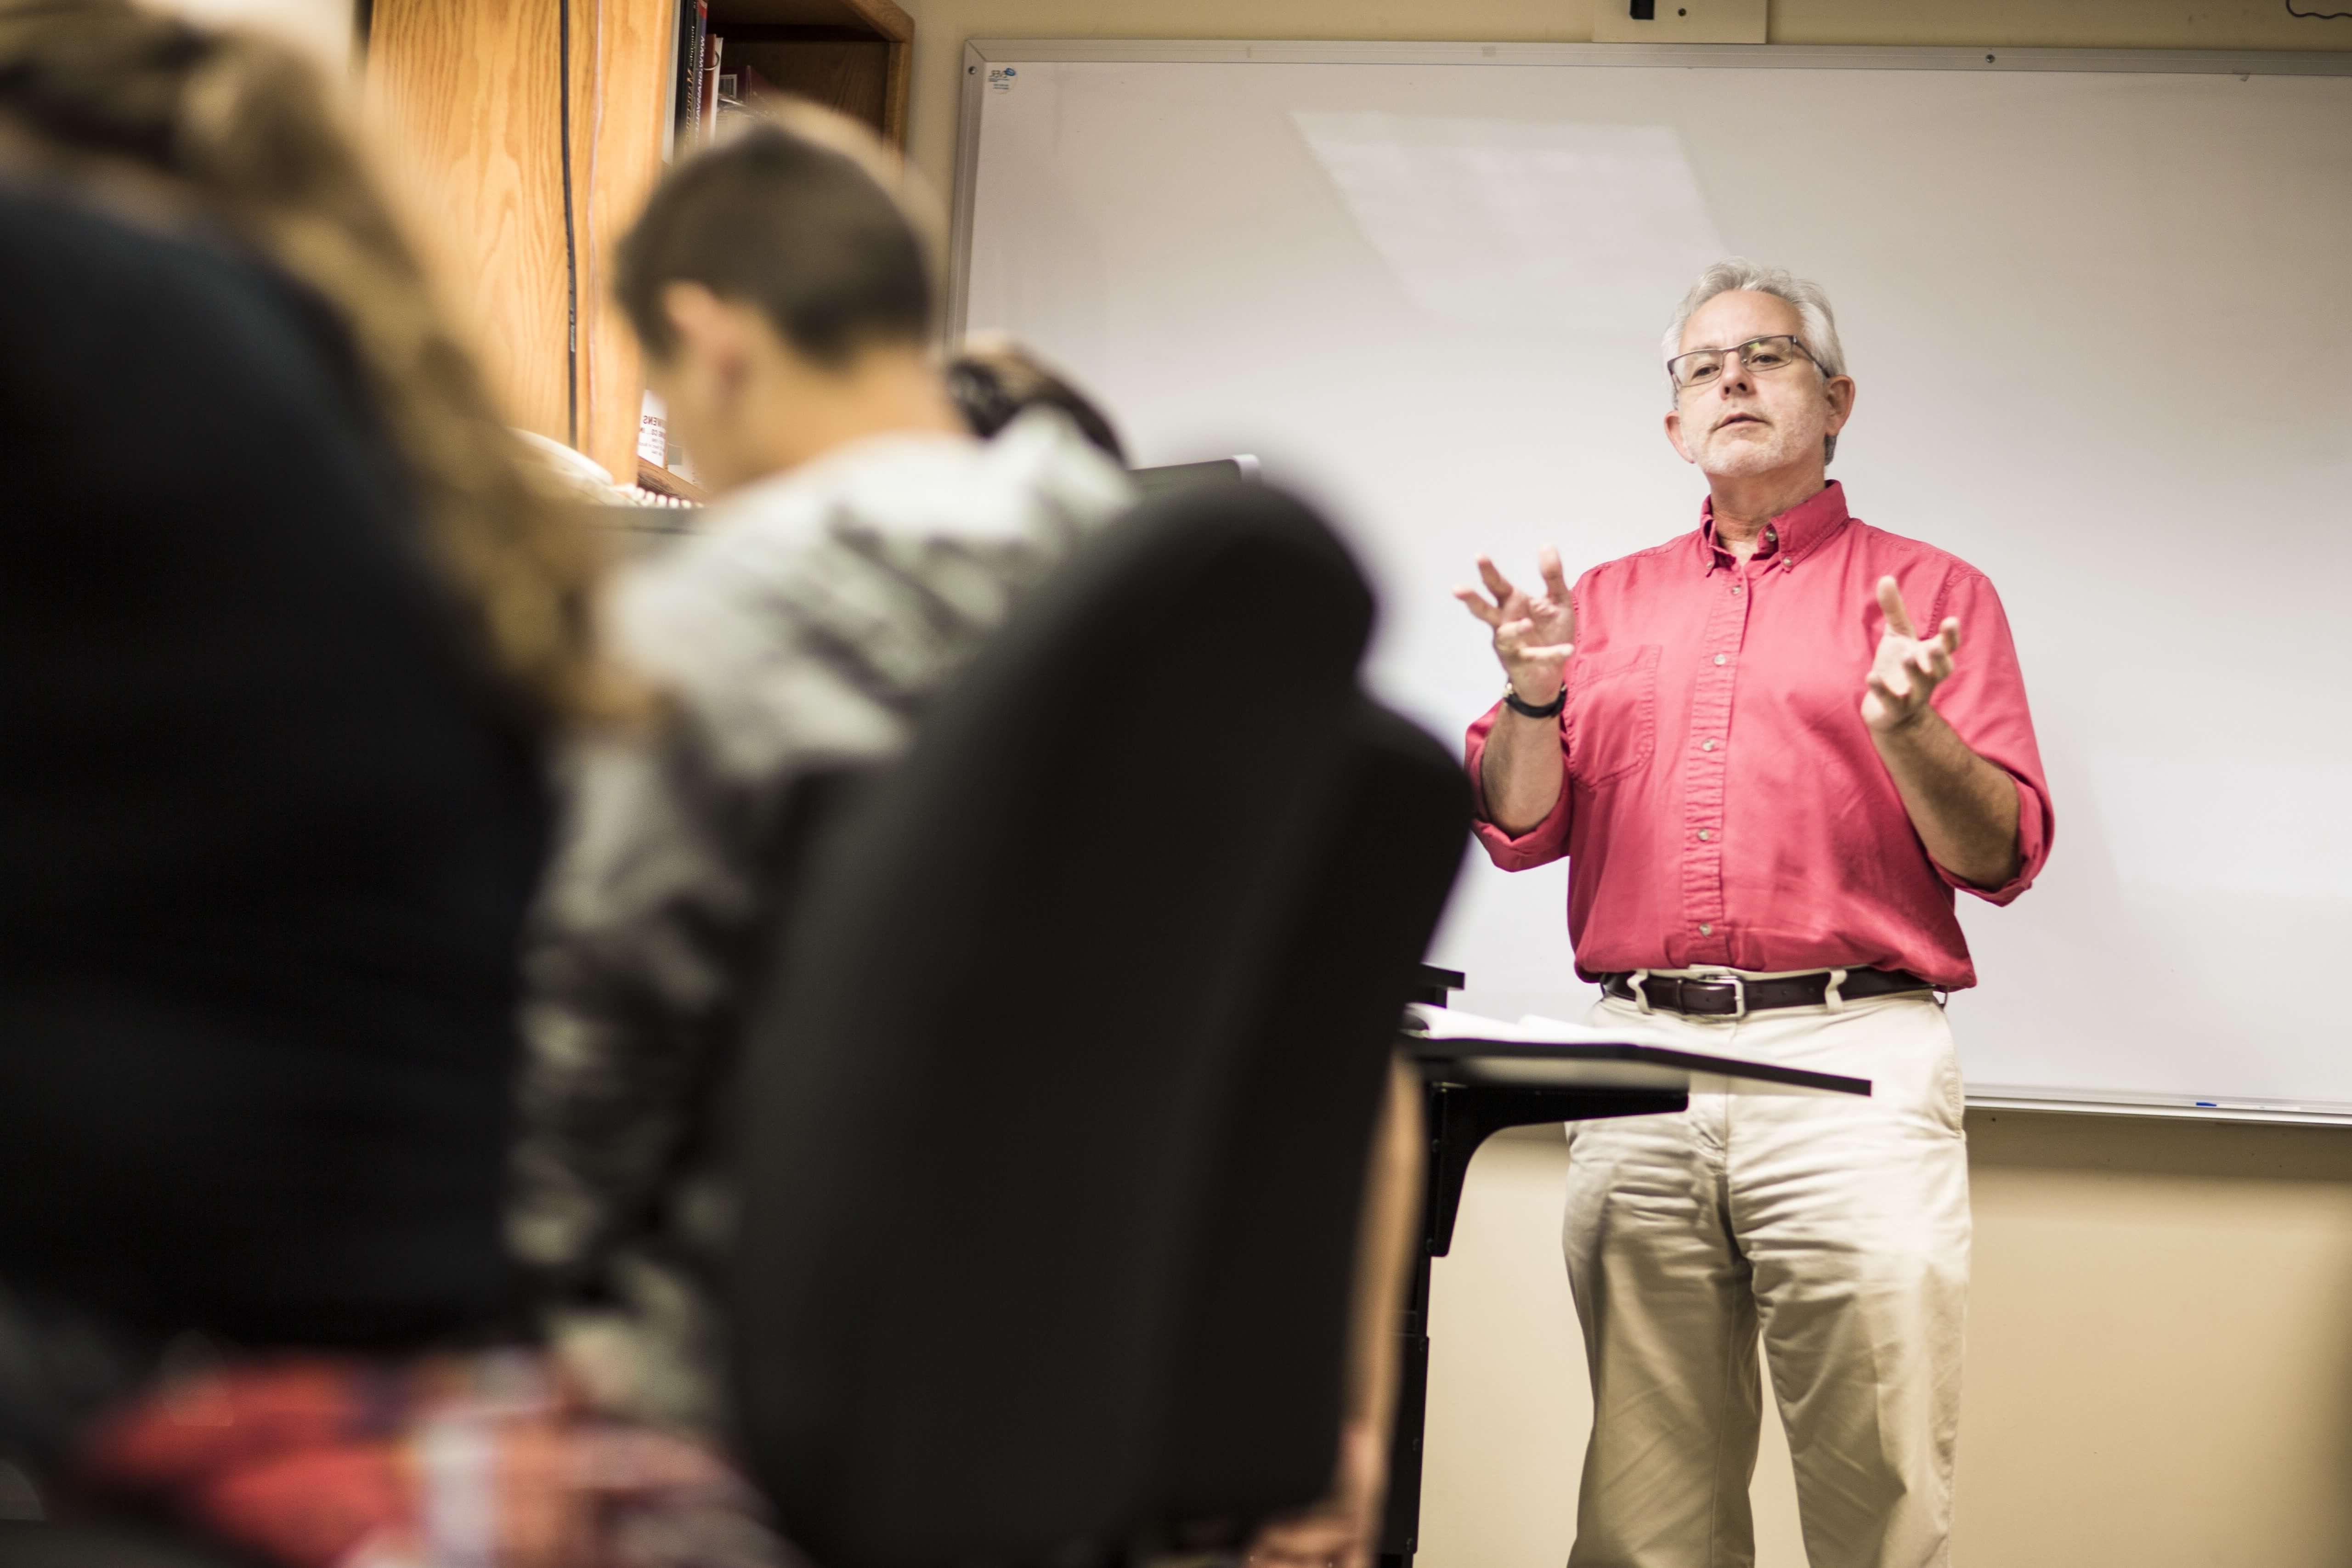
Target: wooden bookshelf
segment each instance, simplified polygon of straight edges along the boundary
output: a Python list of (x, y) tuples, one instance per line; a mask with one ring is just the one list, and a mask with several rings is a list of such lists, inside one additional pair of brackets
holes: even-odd
[(636, 459), (636, 483), (644, 489), (698, 505), (709, 503), (709, 494), (698, 486), (641, 457)]
[[(519, 425), (576, 447), (614, 474), (635, 472), (643, 378), (635, 342), (612, 297), (611, 252), (659, 176), (676, 60), (678, 0), (373, 0), (364, 12), (367, 97), (449, 295), (468, 315), (489, 373)], [(893, 0), (711, 0), (712, 27), (751, 65), (777, 87), (823, 101), (871, 124), (890, 142), (903, 147), (914, 22)], [(562, 36), (569, 22), (571, 220), (566, 246)]]
[(908, 14), (890, 0), (712, 0), (711, 26), (728, 40), (721, 68), (747, 63), (783, 91), (814, 100), (871, 124), (890, 143), (903, 147), (914, 24)]

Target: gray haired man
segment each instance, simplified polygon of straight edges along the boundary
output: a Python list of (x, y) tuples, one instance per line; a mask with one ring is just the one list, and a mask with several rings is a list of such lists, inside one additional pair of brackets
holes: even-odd
[(1696, 531), (1566, 582), (1556, 551), (1541, 552), (1538, 587), (1525, 591), (1480, 558), (1486, 591), (1457, 594), (1491, 632), (1507, 691), (1468, 735), (1485, 847), (1506, 870), (1570, 859), (1569, 927), (1580, 975), (1602, 986), (1593, 1023), (1650, 1028), (1688, 1047), (1872, 1079), (1866, 1101), (1694, 1094), (1687, 1112), (1572, 1127), (1566, 1248), (1596, 1403), (1570, 1568), (1733, 1568), (1755, 1560), (1748, 1494), (1759, 1434), (1759, 1328), (1795, 1463), (1806, 1548), (1813, 1568), (1921, 1568), (1948, 1562), (1970, 1228), (1960, 1079), (1938, 994), (1975, 984), (1954, 891), (2004, 904), (2027, 888), (2047, 857), (2053, 821), (2015, 652), (1993, 585), (1957, 557), (1860, 521), (1824, 470), (1855, 402), (1831, 310), (1818, 286), (1736, 260), (1712, 267), (1688, 293), (1666, 339), (1669, 441), (1709, 482)]

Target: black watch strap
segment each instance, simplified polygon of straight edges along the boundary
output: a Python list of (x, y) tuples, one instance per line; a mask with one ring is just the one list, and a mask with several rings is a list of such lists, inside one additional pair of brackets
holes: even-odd
[(1541, 706), (1532, 705), (1520, 699), (1515, 690), (1507, 685), (1504, 701), (1513, 711), (1529, 719), (1544, 719), (1555, 716), (1562, 711), (1565, 702), (1565, 686), (1564, 681), (1561, 689), (1549, 703)]

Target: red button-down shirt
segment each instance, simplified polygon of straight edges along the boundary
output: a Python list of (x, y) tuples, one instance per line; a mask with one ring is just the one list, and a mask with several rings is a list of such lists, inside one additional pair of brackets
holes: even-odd
[[(1559, 728), (1568, 781), (1548, 818), (1515, 837), (1482, 817), (1476, 829), (1493, 861), (1508, 871), (1570, 858), (1569, 925), (1579, 973), (1589, 980), (1605, 973), (1714, 964), (1763, 972), (1865, 966), (1906, 970), (1951, 989), (1974, 984), (1975, 973), (1954, 910), (1954, 888), (2006, 904), (2033, 881), (2048, 855), (2054, 821), (2011, 636), (1991, 582), (1953, 555), (1852, 519), (1838, 483), (1774, 521), (1745, 567), (1714, 543), (1710, 508), (1696, 532), (1587, 572), (1572, 592), (1578, 625)], [(1945, 872), (1926, 852), (1858, 712), (1883, 626), (1874, 584), (1891, 574), (1923, 632), (1958, 616), (1963, 645), (1933, 704), (1971, 749), (2006, 771), (2018, 784), (2020, 870), (2002, 887), (1979, 889)], [(1499, 704), (1469, 729), (1467, 759), (1474, 783)]]

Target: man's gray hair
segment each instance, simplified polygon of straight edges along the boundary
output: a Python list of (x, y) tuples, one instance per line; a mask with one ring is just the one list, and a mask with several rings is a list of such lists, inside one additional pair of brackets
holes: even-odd
[[(1799, 339), (1819, 367), (1824, 380), (1847, 374), (1832, 307), (1824, 290), (1815, 282), (1796, 277), (1785, 268), (1763, 266), (1742, 258), (1730, 258), (1714, 264), (1702, 273), (1683, 299), (1663, 339), (1664, 354), (1670, 359), (1681, 352), (1681, 335), (1690, 317), (1706, 302), (1723, 292), (1757, 291), (1780, 298), (1795, 308), (1800, 319)], [(1837, 437), (1833, 433), (1824, 437), (1825, 461), (1833, 457)]]

